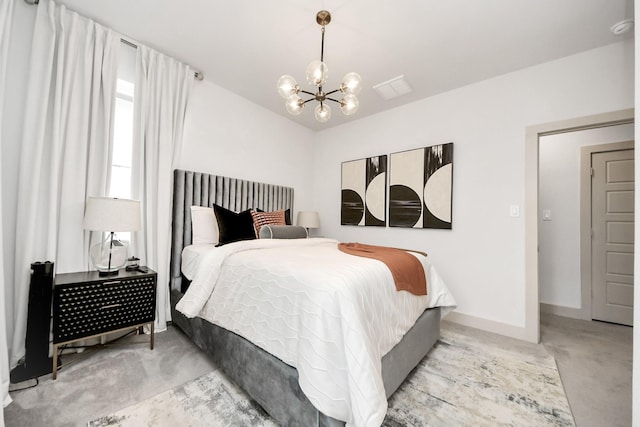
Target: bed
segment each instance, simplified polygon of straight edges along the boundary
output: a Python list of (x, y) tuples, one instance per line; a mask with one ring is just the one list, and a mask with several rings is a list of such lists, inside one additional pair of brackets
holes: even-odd
[[(288, 360), (287, 352), (280, 354), (278, 345), (269, 348), (270, 339), (260, 340), (262, 332), (255, 334), (253, 342), (242, 336), (251, 337), (252, 332), (235, 329), (233, 310), (225, 315), (221, 306), (209, 312), (219, 314), (220, 318), (209, 320), (192, 315), (200, 311), (200, 307), (185, 310), (187, 286), (190, 282), (182, 273), (182, 254), (185, 248), (191, 247), (191, 206), (210, 206), (215, 203), (235, 212), (255, 207), (267, 211), (288, 209), (293, 213), (293, 189), (284, 187), (176, 169), (174, 173), (174, 193), (171, 273), (171, 297), (172, 319), (198, 346), (210, 354), (217, 366), (244, 390), (272, 417), (282, 426), (344, 426), (347, 419), (349, 425), (368, 425), (373, 418), (379, 425), (386, 409), (386, 399), (392, 394), (438, 339), (442, 310), (450, 309), (455, 303), (448, 294), (438, 298), (439, 291), (432, 294), (428, 309), (418, 308), (417, 319), (390, 349), (384, 351), (377, 368), (384, 403), (375, 403), (373, 408), (367, 406), (368, 399), (351, 398), (344, 409), (341, 396), (324, 399), (325, 394), (339, 393), (335, 390), (314, 392), (311, 388), (331, 387), (320, 383), (318, 374), (303, 364), (301, 371), (293, 367), (299, 360)], [(331, 239), (297, 239), (291, 242), (277, 241), (240, 242), (224, 246), (228, 254), (225, 258), (237, 260), (237, 269), (232, 276), (242, 276), (242, 272), (268, 256), (280, 258), (294, 252), (319, 251), (342, 262), (347, 254), (335, 255), (333, 248), (337, 243)], [(313, 330), (313, 334), (324, 335), (323, 343), (359, 341), (357, 335), (350, 335), (351, 325), (341, 329), (339, 323), (323, 328), (321, 323), (320, 329)], [(336, 364), (345, 359), (348, 370), (367, 358), (357, 354), (359, 347), (352, 347), (342, 356), (326, 353), (323, 357)], [(374, 388), (378, 375), (360, 375), (356, 387), (371, 380)], [(439, 281), (437, 274), (428, 264), (423, 264), (429, 269), (430, 280)], [(204, 280), (194, 279), (195, 284), (187, 294), (191, 295)], [(349, 393), (353, 393), (354, 384), (344, 380)], [(217, 283), (213, 292), (223, 292), (224, 286)], [(317, 408), (325, 408), (325, 412), (339, 414), (335, 419)], [(221, 256), (212, 252), (209, 261)], [(334, 332), (341, 335), (333, 340), (330, 334)], [(333, 369), (325, 369), (328, 375), (334, 374)], [(307, 300), (318, 299), (304, 294)], [(257, 249), (267, 252), (258, 256)], [(345, 371), (341, 365), (335, 372)], [(258, 330), (259, 321), (252, 325)], [(247, 276), (256, 278), (251, 271)], [(322, 346), (314, 343), (311, 347)]]

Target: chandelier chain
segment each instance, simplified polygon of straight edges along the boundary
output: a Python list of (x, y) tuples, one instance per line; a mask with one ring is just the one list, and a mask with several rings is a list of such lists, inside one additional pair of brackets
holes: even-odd
[[(324, 47), (325, 29), (325, 25), (322, 25), (321, 30), (321, 52), (320, 61), (324, 63)], [(319, 93), (322, 93), (323, 89), (323, 85), (319, 85)], [(322, 105), (322, 100), (320, 100), (320, 104)]]
[(324, 46), (325, 30), (325, 26), (322, 26), (321, 31), (321, 54), (320, 59), (323, 63), (324, 61)]

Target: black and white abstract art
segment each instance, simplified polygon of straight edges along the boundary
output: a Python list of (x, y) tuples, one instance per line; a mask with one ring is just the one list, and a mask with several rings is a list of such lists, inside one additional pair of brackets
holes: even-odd
[(389, 226), (395, 227), (452, 229), (452, 189), (453, 167), (453, 142), (424, 148), (390, 154), (389, 177)]
[(342, 162), (341, 205), (341, 225), (372, 226), (386, 226), (386, 189), (387, 167), (387, 154), (364, 159)]

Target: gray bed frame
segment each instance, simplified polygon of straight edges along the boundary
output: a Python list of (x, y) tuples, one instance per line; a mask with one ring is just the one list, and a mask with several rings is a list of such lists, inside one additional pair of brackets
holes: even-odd
[[(182, 170), (174, 170), (172, 241), (170, 276), (172, 322), (185, 332), (199, 347), (209, 354), (218, 367), (253, 399), (281, 426), (301, 426), (336, 427), (345, 425), (344, 421), (334, 419), (318, 411), (310, 402), (299, 387), (297, 370), (238, 335), (198, 317), (189, 319), (175, 309), (175, 305), (183, 295), (188, 283), (182, 275), (180, 266), (182, 249), (191, 243), (191, 229), (190, 206), (210, 206), (214, 203), (232, 210), (239, 211), (251, 208), (260, 208), (266, 211), (290, 208), (293, 215), (293, 192), (292, 188)], [(397, 389), (407, 376), (424, 357), (438, 339), (440, 332), (440, 308), (433, 308), (425, 311), (415, 324), (395, 347), (382, 358), (382, 373), (387, 399)]]

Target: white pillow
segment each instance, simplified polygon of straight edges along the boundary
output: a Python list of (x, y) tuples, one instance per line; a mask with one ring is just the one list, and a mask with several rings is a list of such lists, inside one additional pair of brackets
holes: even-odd
[(191, 206), (192, 239), (192, 244), (218, 244), (218, 227), (213, 208), (198, 206)]

